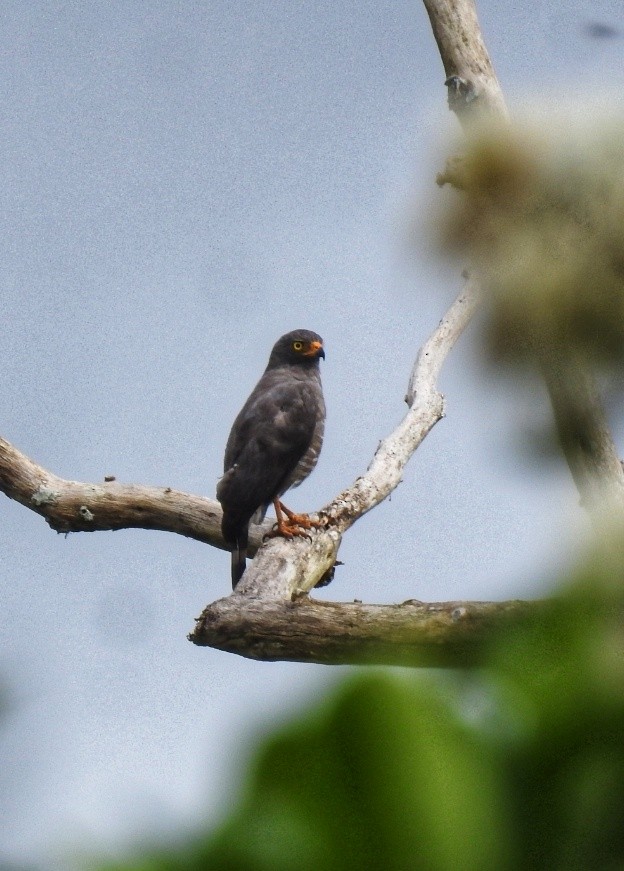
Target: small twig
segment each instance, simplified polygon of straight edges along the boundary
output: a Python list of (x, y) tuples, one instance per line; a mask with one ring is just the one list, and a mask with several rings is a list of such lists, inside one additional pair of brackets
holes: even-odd
[(465, 287), (441, 321), (438, 328), (420, 350), (411, 374), (405, 401), (411, 408), (417, 396), (427, 391), (437, 380), (449, 349), (449, 341), (452, 346), (472, 318), (479, 303), (480, 295), (478, 283), (474, 279), (468, 278)]

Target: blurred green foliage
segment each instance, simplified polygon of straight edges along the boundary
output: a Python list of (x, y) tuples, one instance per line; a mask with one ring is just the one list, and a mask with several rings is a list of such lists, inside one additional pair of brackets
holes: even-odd
[(599, 871), (624, 867), (624, 548), (607, 548), (591, 559), (565, 594), (538, 609), (530, 624), (508, 625), (489, 639), (487, 667), (474, 670), (417, 674), (406, 670), (371, 670), (348, 680), (337, 691), (262, 742), (252, 763), (238, 807), (218, 829), (177, 847), (144, 854), (125, 864), (101, 865), (101, 871), (312, 871), (474, 871), (526, 869)]

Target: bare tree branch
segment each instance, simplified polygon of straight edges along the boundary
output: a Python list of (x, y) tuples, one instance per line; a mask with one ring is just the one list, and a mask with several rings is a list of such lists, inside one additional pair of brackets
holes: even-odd
[[(478, 287), (470, 280), (437, 329), (419, 353), (409, 383), (406, 398), (410, 409), (399, 427), (381, 443), (366, 473), (321, 512), (328, 525), (311, 536), (310, 542), (273, 540), (256, 555), (233, 596), (214, 603), (205, 610), (190, 638), (196, 642), (236, 651), (266, 649), (266, 633), (277, 608), (283, 619), (292, 619), (278, 605), (288, 607), (288, 601), (312, 589), (333, 565), (343, 532), (359, 517), (385, 499), (400, 482), (403, 469), (417, 447), (444, 413), (444, 399), (435, 386), (443, 362), (472, 315), (477, 304)], [(485, 104), (497, 111), (505, 111), (502, 96), (482, 40), (473, 1), (432, 3), (425, 0), (448, 77), (454, 77), (455, 90), (461, 98), (454, 107)], [(344, 661), (335, 648), (342, 643), (348, 648), (347, 634), (335, 630), (336, 625), (351, 625), (354, 618), (353, 605), (332, 603), (333, 608), (314, 611), (315, 626), (321, 625), (320, 631), (307, 636), (309, 646), (307, 660), (327, 662), (331, 651), (332, 661)], [(245, 628), (242, 648), (240, 634), (234, 630), (229, 620), (233, 599), (236, 604), (236, 614)], [(282, 658), (289, 659), (292, 651), (285, 650), (283, 633), (277, 640)], [(305, 639), (301, 632), (297, 638), (297, 658), (302, 658)], [(254, 619), (248, 619), (247, 600), (253, 608)], [(364, 636), (372, 624), (364, 622), (361, 629)], [(371, 637), (379, 644), (379, 628)], [(327, 650), (322, 653), (323, 637), (327, 639)]]
[[(320, 512), (328, 528), (310, 535), (310, 540), (287, 541), (277, 538), (265, 545), (262, 558), (257, 556), (238, 588), (252, 595), (286, 599), (312, 588), (333, 565), (341, 536), (358, 518), (385, 499), (400, 482), (403, 467), (432, 427), (443, 415), (443, 398), (435, 386), (435, 380), (446, 355), (465, 327), (476, 305), (473, 285), (469, 282), (422, 350), (413, 370), (407, 398), (411, 406), (400, 426), (380, 444), (366, 473)], [(222, 507), (215, 501), (168, 488), (161, 488), (107, 481), (98, 484), (70, 481), (60, 478), (37, 464), (0, 437), (0, 491), (43, 516), (54, 530), (62, 533), (130, 528), (156, 529), (181, 534), (221, 548), (225, 547), (220, 528)], [(272, 527), (272, 520), (266, 520), (260, 527), (251, 526), (253, 550), (262, 545), (262, 538)], [(275, 571), (283, 555), (293, 564), (288, 572)]]
[(532, 619), (540, 613), (539, 604), (518, 601), (498, 602), (459, 602), (425, 603), (414, 600), (395, 605), (323, 602), (301, 597), (293, 601), (252, 599), (238, 592), (206, 608), (190, 640), (200, 645), (206, 645), (253, 659), (266, 661), (283, 660), (329, 664), (380, 664), (406, 666), (447, 667), (479, 664), (483, 647), (493, 630), (499, 629), (507, 622)]
[(506, 117), (507, 111), (501, 89), (495, 74), (493, 66), (481, 34), (474, 0), (423, 0), (428, 14), (444, 68), (449, 89), (449, 105), (463, 123), (471, 122), (476, 114), (481, 115), (482, 109), (485, 113)]
[[(207, 607), (190, 639), (199, 645), (207, 645), (259, 659), (284, 659), (322, 663), (375, 662), (434, 666), (465, 663), (476, 659), (485, 631), (505, 617), (526, 612), (522, 603), (449, 603), (425, 604), (412, 601), (391, 606), (316, 602), (304, 595), (332, 568), (343, 533), (365, 513), (385, 499), (400, 482), (403, 469), (415, 450), (444, 413), (444, 398), (435, 385), (444, 360), (469, 321), (477, 304), (476, 285), (470, 280), (419, 353), (410, 378), (406, 399), (409, 409), (400, 425), (380, 444), (366, 473), (320, 512), (327, 526), (311, 533), (310, 540), (273, 539), (260, 550), (234, 594)], [(60, 532), (134, 528), (157, 529), (181, 534), (223, 548), (220, 530), (221, 509), (217, 502), (168, 488), (127, 485), (112, 480), (96, 484), (64, 480), (40, 466), (0, 438), (0, 491), (43, 516), (51, 527)], [(253, 534), (256, 548), (272, 522), (268, 521)]]
[[(428, 344), (421, 350), (407, 391), (408, 404), (415, 400), (401, 426), (381, 445), (366, 474), (321, 513), (330, 523), (329, 530), (315, 533), (312, 545), (274, 541), (259, 553), (242, 582), (240, 594), (253, 598), (253, 618), (236, 596), (231, 598), (243, 607), (245, 634), (237, 633), (228, 618), (233, 601), (222, 600), (208, 607), (200, 619), (192, 640), (246, 654), (320, 661), (347, 661), (353, 635), (359, 628), (358, 643), (370, 654), (379, 640), (379, 625), (365, 619), (369, 612), (332, 602), (331, 609), (312, 607), (317, 603), (306, 603), (314, 610), (294, 610), (286, 603), (270, 602), (309, 591), (329, 567), (337, 552), (341, 534), (362, 514), (380, 502), (398, 483), (405, 463), (444, 411), (443, 399), (434, 386), (441, 365), (456, 337), (452, 332), (460, 305), (467, 303), (460, 331), (472, 314), (479, 294), (476, 282), (470, 282), (464, 301), (460, 296)], [(504, 98), (480, 32), (474, 0), (424, 0), (446, 73), (450, 107), (466, 127), (485, 114), (505, 119), (507, 115)], [(624, 480), (596, 388), (586, 373), (580, 385), (571, 385), (553, 365), (546, 378), (564, 451), (582, 494), (596, 502), (596, 490), (622, 489)], [(272, 622), (275, 608), (285, 623), (301, 614), (313, 614), (314, 630), (299, 627), (296, 641), (285, 642), (285, 635)], [(585, 422), (581, 436), (567, 425), (565, 430), (561, 424), (570, 413), (570, 393), (581, 406), (574, 409)], [(407, 616), (408, 634), (416, 648), (422, 630), (397, 606), (400, 623)], [(377, 606), (366, 606), (386, 619), (388, 646), (395, 640), (388, 611), (375, 611)], [(451, 340), (447, 342), (444, 327), (451, 325)], [(267, 630), (273, 624), (273, 635), (267, 638)], [(438, 344), (439, 356), (431, 353)]]
[[(0, 491), (44, 517), (52, 529), (61, 533), (140, 528), (174, 532), (225, 549), (220, 527), (221, 519), (221, 507), (216, 501), (172, 489), (120, 483), (114, 480), (100, 483), (84, 483), (62, 479), (35, 463), (5, 440), (0, 437)], [(267, 521), (253, 531), (250, 551), (255, 551), (261, 545), (262, 537), (271, 527), (271, 522)]]

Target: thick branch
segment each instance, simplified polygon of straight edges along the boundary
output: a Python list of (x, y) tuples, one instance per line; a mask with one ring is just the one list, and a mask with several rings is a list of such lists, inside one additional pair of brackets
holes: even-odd
[(236, 593), (206, 609), (190, 639), (196, 643), (239, 654), (248, 658), (266, 661), (287, 660), (328, 664), (382, 664), (404, 666), (444, 667), (473, 665), (480, 663), (483, 646), (493, 630), (513, 621), (529, 619), (540, 612), (541, 603), (510, 602), (456, 602), (426, 603), (411, 601), (398, 605), (323, 602), (304, 597), (289, 601), (254, 599)]
[[(222, 548), (227, 548), (220, 533), (221, 509), (216, 501), (168, 488), (161, 488), (107, 481), (98, 484), (70, 481), (60, 478), (34, 462), (0, 437), (0, 491), (44, 517), (52, 529), (61, 533), (140, 528), (174, 532)], [(254, 551), (260, 546), (263, 534), (271, 528), (271, 522), (267, 520), (263, 526), (254, 528), (250, 550)]]
[(496, 115), (506, 116), (507, 112), (503, 96), (481, 33), (474, 0), (423, 0), (443, 64), (449, 88), (449, 104), (464, 123), (473, 119), (477, 109)]

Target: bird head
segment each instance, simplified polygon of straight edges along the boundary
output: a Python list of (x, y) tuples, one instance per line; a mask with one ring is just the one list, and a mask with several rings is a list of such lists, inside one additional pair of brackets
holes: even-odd
[(322, 338), (314, 332), (308, 330), (299, 329), (290, 332), (282, 336), (273, 347), (269, 361), (269, 368), (287, 363), (292, 364), (312, 364), (325, 357)]

